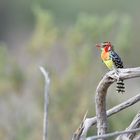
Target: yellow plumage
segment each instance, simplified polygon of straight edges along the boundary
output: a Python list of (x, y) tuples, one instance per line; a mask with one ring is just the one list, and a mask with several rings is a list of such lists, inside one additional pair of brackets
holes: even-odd
[(106, 60), (104, 61), (103, 61), (110, 70), (112, 70), (114, 67), (113, 61), (111, 60)]
[[(113, 47), (110, 42), (103, 42), (105, 43), (97, 44), (96, 46), (101, 49), (101, 58), (102, 60), (109, 69), (110, 70), (112, 70), (118, 68), (123, 68), (123, 61), (122, 63), (121, 59), (114, 50)], [(118, 93), (122, 92), (121, 93), (125, 92), (125, 87), (122, 79), (118, 79), (117, 84), (117, 89), (116, 89)]]
[(112, 60), (109, 55), (109, 52), (105, 52), (104, 49), (101, 54), (101, 57), (103, 61), (110, 70), (112, 70), (114, 68), (114, 64)]

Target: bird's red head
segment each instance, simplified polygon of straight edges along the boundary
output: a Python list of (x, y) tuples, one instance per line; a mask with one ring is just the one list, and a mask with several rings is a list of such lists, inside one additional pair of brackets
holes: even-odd
[(96, 44), (96, 47), (101, 48), (99, 49), (106, 51), (104, 52), (108, 52), (114, 49), (113, 48), (113, 47), (111, 43), (109, 42), (102, 42), (104, 43)]

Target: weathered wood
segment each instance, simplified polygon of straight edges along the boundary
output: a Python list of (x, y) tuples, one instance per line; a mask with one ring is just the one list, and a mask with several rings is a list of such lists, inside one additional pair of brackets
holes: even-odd
[(48, 89), (49, 91), (50, 80), (48, 76), (48, 74), (43, 67), (40, 67), (40, 71), (41, 71), (45, 79), (45, 83), (44, 98), (44, 113), (43, 128), (43, 140), (47, 140), (48, 138), (48, 112), (49, 98), (49, 94)]
[[(98, 134), (105, 133), (106, 133), (107, 129), (107, 117), (108, 117), (119, 112), (120, 111), (140, 101), (140, 94), (139, 94), (124, 102), (114, 107), (106, 112), (106, 103), (105, 103), (107, 91), (108, 87), (119, 78), (123, 80), (139, 77), (140, 77), (140, 67), (135, 68), (119, 69), (118, 70), (118, 75), (117, 76), (115, 71), (110, 71), (107, 73), (106, 74), (100, 82), (97, 88), (96, 93), (96, 102), (100, 102), (96, 104), (96, 110), (98, 117), (99, 121), (97, 126), (100, 131), (98, 131)], [(86, 136), (88, 131), (91, 126), (96, 124), (97, 120), (97, 118), (95, 117), (91, 118), (86, 118), (83, 124), (82, 131), (79, 132), (81, 133), (76, 135), (79, 135), (79, 139)], [(99, 107), (99, 111), (98, 109), (98, 106), (102, 105), (101, 106), (103, 107)], [(101, 130), (102, 128), (104, 130)]]
[(109, 78), (106, 74), (100, 82), (97, 88), (96, 92), (95, 101), (96, 105), (96, 109), (97, 125), (97, 131), (98, 129), (97, 133), (98, 135), (102, 135), (107, 133), (107, 122), (106, 107), (106, 98), (107, 90), (110, 85), (112, 82), (109, 81), (111, 80), (106, 80)]
[[(127, 129), (126, 127), (126, 131), (136, 129), (140, 127), (140, 111), (134, 118), (132, 122), (131, 123)], [(127, 137), (128, 140), (133, 140), (136, 135), (136, 132), (131, 132), (133, 133), (129, 133), (122, 135), (118, 136), (116, 140), (122, 140), (123, 137)]]
[[(96, 108), (97, 124), (97, 133), (98, 135), (102, 135), (106, 133), (107, 131), (107, 122), (106, 105), (106, 97), (108, 88), (111, 84), (119, 79), (123, 79), (122, 80), (138, 77), (140, 77), (140, 67), (136, 68), (121, 69), (117, 69), (117, 73), (116, 75), (116, 70), (111, 71), (106, 74), (100, 82), (97, 88), (96, 93), (95, 99), (96, 103)], [(100, 139), (103, 140), (105, 139)]]
[[(102, 139), (106, 139), (112, 137), (114, 137), (120, 135), (126, 134), (135, 133), (139, 131), (140, 131), (140, 128), (136, 128), (138, 129), (126, 130), (122, 131), (118, 131), (111, 133), (106, 134), (99, 136), (93, 136), (86, 139), (87, 140), (93, 140)], [(128, 138), (124, 136), (123, 139), (120, 140), (130, 140)]]
[[(86, 135), (83, 135), (82, 134), (84, 128), (84, 123), (88, 112), (88, 110), (85, 114), (83, 119), (80, 125), (73, 135), (73, 136), (72, 140), (86, 140)], [(82, 138), (81, 136), (82, 135)]]
[[(140, 101), (140, 94), (139, 94), (135, 96), (120, 104), (112, 108), (107, 111), (107, 117), (109, 117), (127, 108)], [(97, 122), (97, 118), (95, 117), (91, 117), (93, 118), (86, 118), (84, 121), (83, 123), (82, 121), (83, 125), (82, 129), (83, 130), (79, 130), (80, 134), (76, 133), (75, 134), (75, 135), (79, 135), (78, 137), (82, 136), (80, 137), (86, 137), (88, 131), (91, 127), (92, 126), (96, 124)], [(78, 128), (80, 129), (80, 127)]]

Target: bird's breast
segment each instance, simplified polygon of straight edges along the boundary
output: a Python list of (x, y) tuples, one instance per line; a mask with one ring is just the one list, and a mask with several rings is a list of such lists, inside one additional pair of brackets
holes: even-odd
[(111, 70), (114, 68), (114, 65), (112, 60), (105, 60), (104, 62), (107, 67)]
[(109, 56), (109, 52), (102, 51), (104, 52), (101, 53), (101, 57), (103, 61), (109, 60), (110, 59)]
[(111, 60), (109, 52), (102, 51), (104, 52), (101, 53), (101, 57), (106, 66), (111, 70), (112, 70), (114, 66), (113, 63), (112, 58)]

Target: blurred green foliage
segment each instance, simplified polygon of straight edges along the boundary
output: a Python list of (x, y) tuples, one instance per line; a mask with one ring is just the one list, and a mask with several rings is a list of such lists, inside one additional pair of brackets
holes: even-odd
[[(98, 83), (106, 71), (100, 59), (100, 51), (95, 46), (96, 43), (106, 41), (110, 41), (114, 44), (115, 48), (125, 61), (126, 66), (133, 64), (134, 60), (131, 53), (128, 58), (128, 52), (132, 52), (132, 45), (134, 41), (132, 37), (132, 28), (133, 24), (131, 15), (127, 14), (120, 14), (114, 11), (106, 13), (107, 9), (103, 7), (102, 11), (99, 7), (100, 2), (95, 1), (91, 2), (91, 4), (86, 1), (66, 1), (62, 0), (58, 3), (48, 0), (47, 4), (44, 0), (38, 1), (29, 1), (26, 3), (15, 0), (18, 5), (20, 10), (23, 10), (22, 14), (25, 15), (28, 10), (30, 10), (29, 14), (26, 18), (27, 21), (30, 17), (34, 18), (34, 24), (29, 23), (33, 26), (26, 34), (28, 39), (26, 43), (20, 41), (18, 37), (16, 38), (21, 46), (19, 47), (8, 48), (7, 44), (0, 44), (0, 91), (1, 95), (0, 104), (1, 117), (0, 124), (0, 139), (7, 140), (20, 140), (25, 139), (27, 140), (32, 139), (37, 140), (42, 138), (43, 102), (43, 88), (44, 84), (40, 73), (38, 69), (39, 64), (46, 67), (50, 74), (51, 79), (50, 98), (49, 123), (49, 139), (60, 139), (62, 140), (71, 138), (72, 134), (79, 124), (82, 119), (84, 113), (89, 109), (89, 116), (95, 115), (94, 98), (94, 94)], [(116, 130), (123, 129), (128, 125), (132, 118), (135, 111), (131, 110), (128, 113), (133, 115), (126, 117), (126, 112), (121, 114), (117, 119), (110, 119), (110, 130)], [(120, 102), (120, 96), (115, 94), (115, 88), (111, 88), (109, 92), (108, 106), (111, 107)], [(103, 1), (101, 3), (111, 8), (112, 7)], [(116, 7), (119, 6), (120, 2), (115, 1)], [(26, 8), (20, 9), (22, 2)], [(19, 18), (20, 13), (12, 12), (15, 13)], [(91, 130), (89, 134), (96, 133)], [(68, 23), (63, 21), (68, 18)], [(98, 11), (94, 14), (90, 11), (92, 11)], [(70, 5), (74, 6), (72, 10)], [(28, 32), (30, 32), (30, 37), (28, 36)], [(140, 62), (135, 62), (135, 64), (139, 64)], [(87, 12), (82, 9), (86, 8)], [(108, 0), (111, 4), (112, 0)], [(120, 122), (116, 124), (116, 120)], [(72, 14), (76, 11), (75, 15)], [(97, 14), (98, 12), (103, 14)], [(22, 29), (21, 32), (25, 32)], [(135, 53), (139, 53), (136, 50)]]
[(8, 73), (8, 57), (6, 45), (3, 43), (1, 43), (0, 46), (0, 78), (1, 76), (0, 81), (0, 90), (2, 94), (3, 92), (7, 91), (7, 88), (9, 90), (11, 86), (9, 80), (10, 79)]
[(34, 15), (35, 13), (36, 21), (35, 30), (31, 41), (30, 50), (35, 51), (37, 53), (39, 53), (40, 50), (44, 51), (51, 46), (52, 46), (55, 41), (57, 37), (57, 27), (54, 26), (53, 20), (53, 16), (48, 11), (40, 9), (41, 8), (38, 7), (34, 8)]

